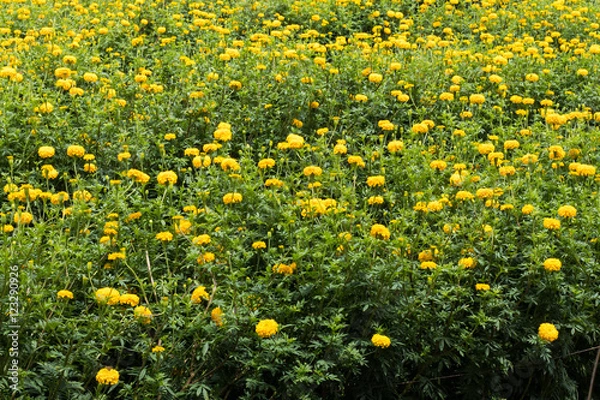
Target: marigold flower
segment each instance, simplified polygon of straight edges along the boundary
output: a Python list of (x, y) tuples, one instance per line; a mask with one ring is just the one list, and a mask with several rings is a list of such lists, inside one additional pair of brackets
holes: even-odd
[(483, 155), (487, 155), (495, 150), (495, 146), (491, 143), (480, 143), (477, 148), (480, 154)]
[(202, 299), (207, 300), (209, 300), (210, 296), (209, 295), (206, 291), (206, 287), (204, 286), (200, 286), (196, 288), (195, 288), (191, 295), (191, 299), (193, 303), (197, 304), (202, 302)]
[(82, 158), (85, 154), (85, 149), (83, 146), (77, 145), (69, 145), (67, 149), (67, 154), (69, 157), (73, 157)]
[(447, 164), (445, 161), (441, 160), (434, 160), (429, 164), (431, 168), (436, 170), (443, 171), (446, 169), (447, 165)]
[(317, 166), (309, 166), (304, 168), (303, 173), (306, 176), (318, 176), (322, 175), (323, 169)]
[(437, 264), (435, 262), (431, 261), (423, 261), (422, 263), (421, 261), (420, 268), (423, 269), (435, 269), (437, 268)]
[(57, 292), (57, 297), (60, 299), (73, 299), (74, 297), (72, 292), (68, 290), (61, 290)]
[(228, 204), (232, 204), (241, 203), (243, 199), (242, 195), (239, 193), (228, 193), (223, 196), (223, 203)]
[(383, 78), (384, 77), (380, 74), (376, 73), (370, 73), (368, 77), (369, 82), (376, 83), (378, 83), (382, 82)]
[(369, 176), (366, 181), (368, 186), (371, 187), (377, 187), (384, 186), (385, 182), (385, 177), (380, 175), (376, 176)]
[(100, 304), (106, 304), (111, 305), (118, 304), (120, 299), (120, 293), (116, 289), (108, 287), (103, 288), (99, 289), (95, 292), (96, 301)]
[(215, 260), (216, 258), (215, 254), (211, 252), (206, 252), (198, 257), (197, 260), (198, 264), (202, 264), (211, 262)]
[(402, 141), (398, 140), (394, 140), (390, 142), (389, 142), (387, 146), (388, 151), (391, 153), (395, 153), (403, 150), (404, 148), (404, 144)]
[(134, 310), (134, 317), (144, 324), (148, 324), (150, 323), (152, 318), (152, 314), (151, 310), (147, 307), (143, 306), (136, 306)]
[(566, 155), (566, 153), (562, 147), (562, 146), (557, 145), (553, 145), (548, 148), (548, 157), (552, 160), (562, 160)]
[(231, 125), (227, 123), (223, 122), (220, 122), (216, 130), (213, 135), (215, 139), (224, 142), (231, 140), (232, 136)]
[(172, 240), (173, 240), (173, 235), (172, 233), (167, 231), (163, 231), (156, 234), (155, 237), (156, 239), (161, 241), (164, 242), (168, 242)]
[(140, 300), (138, 296), (134, 294), (132, 294), (126, 293), (128, 294), (124, 294), (119, 297), (119, 303), (122, 305), (128, 305), (134, 307), (138, 305)]
[(267, 338), (272, 336), (276, 334), (279, 330), (279, 326), (277, 322), (273, 319), (266, 319), (258, 322), (255, 329), (256, 333), (262, 338)]
[(558, 208), (558, 215), (565, 218), (571, 218), (575, 217), (577, 213), (577, 209), (574, 207), (570, 205), (565, 205)]
[(165, 351), (165, 348), (162, 346), (159, 345), (155, 346), (151, 349), (152, 353), (161, 353)]
[(524, 215), (528, 215), (532, 213), (535, 209), (533, 205), (529, 204), (527, 204), (523, 206), (521, 211)]
[(266, 243), (263, 241), (257, 241), (252, 244), (252, 248), (257, 250), (260, 249), (265, 249), (266, 247)]
[(504, 143), (504, 149), (507, 150), (511, 150), (516, 149), (520, 147), (520, 143), (516, 140), (506, 140)]
[(560, 260), (555, 258), (549, 258), (544, 261), (543, 265), (545, 270), (551, 272), (555, 272), (560, 270), (562, 266), (562, 264)]
[(38, 150), (38, 154), (40, 158), (49, 158), (54, 156), (55, 155), (55, 151), (54, 147), (50, 146), (41, 146)]
[(479, 283), (475, 285), (475, 289), (478, 291), (486, 291), (490, 290), (490, 285), (488, 284)]
[(258, 162), (258, 168), (261, 169), (265, 169), (274, 167), (276, 163), (274, 159), (270, 158), (266, 158), (268, 159), (263, 159)]
[(474, 268), (474, 267), (476, 264), (476, 262), (474, 258), (470, 257), (464, 257), (466, 258), (462, 258), (458, 261), (458, 265), (465, 269), (469, 269)]
[(136, 169), (131, 169), (127, 171), (127, 177), (135, 180), (136, 182), (144, 184), (148, 182), (150, 180), (150, 176), (141, 171), (140, 171)]
[(479, 94), (473, 94), (469, 96), (469, 102), (472, 104), (476, 104), (480, 105), (484, 103), (485, 102), (485, 98), (483, 95)]
[(476, 191), (476, 196), (480, 199), (489, 199), (494, 197), (494, 190), (489, 188), (481, 188)]
[(551, 230), (556, 230), (560, 229), (561, 225), (560, 221), (556, 219), (552, 218), (544, 218), (543, 223), (544, 228)]
[(159, 184), (164, 185), (168, 184), (173, 185), (177, 183), (178, 177), (176, 173), (172, 171), (162, 171), (164, 172), (160, 172), (157, 176), (157, 180)]
[(116, 385), (119, 380), (119, 372), (111, 367), (107, 367), (100, 369), (96, 375), (96, 380), (99, 384), (106, 385)]
[(395, 129), (395, 125), (391, 122), (388, 120), (380, 120), (379, 122), (378, 120), (378, 125), (382, 130), (387, 131), (391, 131)]
[(297, 266), (295, 262), (294, 262), (290, 264), (286, 264), (280, 263), (273, 266), (273, 272), (278, 273), (284, 275), (289, 275), (293, 274)]
[(549, 323), (543, 323), (539, 325), (538, 334), (540, 338), (541, 339), (545, 341), (552, 342), (558, 339), (559, 333), (555, 326), (553, 324)]
[(33, 220), (33, 216), (32, 214), (28, 212), (19, 211), (14, 214), (13, 220), (15, 224), (22, 225), (26, 225), (32, 222)]
[(366, 164), (360, 156), (359, 156), (352, 155), (348, 156), (348, 163), (352, 165), (355, 165), (364, 168)]
[(389, 229), (383, 225), (381, 224), (375, 224), (371, 227), (370, 234), (371, 236), (375, 238), (381, 238), (379, 239), (389, 240), (391, 235)]
[(223, 317), (223, 312), (221, 308), (219, 307), (215, 307), (211, 312), (211, 320), (219, 327), (223, 325), (223, 320), (222, 315)]
[(377, 347), (382, 348), (386, 348), (390, 346), (391, 345), (391, 341), (389, 337), (384, 335), (378, 334), (374, 334), (371, 339), (372, 344)]

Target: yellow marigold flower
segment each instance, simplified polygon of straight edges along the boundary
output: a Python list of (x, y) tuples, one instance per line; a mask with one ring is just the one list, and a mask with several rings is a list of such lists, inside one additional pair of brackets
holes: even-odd
[(138, 305), (140, 300), (138, 296), (134, 294), (130, 294), (128, 293), (120, 296), (119, 301), (120, 305), (128, 305), (134, 307)]
[(562, 147), (558, 145), (553, 145), (548, 148), (548, 157), (552, 160), (562, 160), (566, 155), (566, 153)]
[(302, 136), (294, 134), (289, 134), (286, 139), (287, 145), (288, 143), (289, 148), (294, 149), (299, 149), (303, 147), (304, 143), (304, 139)]
[(384, 202), (384, 198), (381, 196), (370, 196), (367, 201), (369, 205), (383, 204)]
[(136, 169), (129, 169), (127, 172), (127, 177), (135, 180), (136, 182), (144, 184), (148, 182), (150, 180), (150, 176), (141, 171), (140, 171)]
[(478, 145), (478, 150), (481, 155), (487, 155), (491, 153), (495, 150), (495, 146), (491, 143), (482, 143)]
[(516, 140), (506, 140), (504, 143), (504, 149), (507, 150), (511, 150), (516, 149), (520, 147), (520, 143)]
[(347, 153), (347, 148), (344, 144), (340, 143), (339, 143), (334, 146), (334, 150), (333, 151), (335, 155), (343, 155)]
[(263, 241), (257, 241), (252, 244), (252, 248), (257, 250), (260, 249), (265, 249), (266, 247), (266, 243)]
[(441, 160), (434, 160), (429, 164), (431, 168), (436, 170), (443, 171), (446, 169), (447, 165), (447, 164), (445, 161)]
[(192, 243), (196, 245), (203, 245), (210, 244), (211, 242), (211, 237), (207, 234), (204, 234), (197, 236), (192, 239)]
[(155, 237), (156, 239), (161, 241), (164, 242), (168, 242), (173, 240), (173, 235), (172, 233), (167, 231), (163, 231), (156, 234)]
[(358, 102), (363, 102), (363, 103), (368, 101), (368, 97), (365, 95), (361, 94), (357, 94), (354, 96), (354, 100)]
[(476, 196), (481, 199), (489, 199), (494, 197), (494, 190), (489, 188), (481, 188), (476, 191)]
[(466, 258), (462, 258), (458, 261), (458, 265), (463, 268), (465, 269), (469, 269), (474, 268), (474, 267), (476, 264), (476, 262), (474, 258), (470, 257), (464, 257)]
[(322, 175), (322, 168), (321, 168), (317, 166), (309, 166), (304, 168), (303, 173), (306, 176), (318, 176)]
[(116, 289), (108, 287), (103, 288), (99, 289), (95, 292), (96, 301), (100, 304), (106, 304), (110, 305), (119, 304), (120, 294)]
[(529, 204), (527, 204), (523, 206), (521, 211), (524, 215), (528, 215), (532, 213), (534, 210), (535, 209), (533, 205)]
[(206, 287), (204, 286), (200, 286), (195, 289), (194, 290), (191, 295), (191, 299), (193, 303), (197, 304), (202, 302), (202, 299), (207, 300), (209, 300), (210, 296), (209, 295), (206, 291)]
[(560, 229), (561, 224), (559, 220), (552, 218), (544, 218), (543, 223), (544, 228), (551, 230), (556, 230)]
[(366, 164), (360, 156), (359, 156), (352, 155), (348, 156), (348, 163), (352, 165), (355, 165), (364, 168)]
[(575, 217), (577, 213), (577, 209), (574, 207), (570, 205), (565, 205), (558, 208), (558, 215), (565, 218), (570, 218)]
[(498, 171), (501, 176), (511, 176), (515, 174), (516, 174), (516, 170), (514, 166), (501, 166), (503, 167), (499, 167)]
[(381, 74), (375, 73), (370, 73), (368, 77), (369, 82), (376, 83), (381, 83), (383, 79), (383, 77)]
[(57, 297), (60, 299), (73, 299), (74, 297), (72, 292), (68, 290), (61, 290), (57, 292)]
[(390, 239), (391, 234), (388, 228), (381, 224), (375, 224), (371, 227), (370, 234), (373, 238), (378, 238), (386, 240)]
[(22, 225), (26, 225), (32, 222), (33, 220), (33, 216), (31, 213), (27, 212), (17, 211), (14, 215), (13, 220), (15, 224)]
[(188, 234), (191, 232), (192, 224), (189, 220), (179, 218), (175, 221), (174, 226), (175, 232), (178, 234)]
[(538, 334), (540, 338), (541, 339), (545, 341), (552, 342), (558, 339), (559, 333), (555, 326), (553, 324), (549, 323), (543, 323), (539, 325)]
[(223, 196), (223, 202), (226, 204), (232, 204), (241, 203), (243, 199), (242, 195), (239, 193), (228, 193)]
[(85, 154), (85, 149), (83, 146), (77, 145), (69, 145), (67, 149), (67, 154), (69, 157), (73, 157), (82, 158)]
[(526, 73), (525, 79), (530, 82), (537, 82), (539, 80), (539, 76), (537, 74), (533, 73), (528, 73), (527, 75)]
[(144, 324), (148, 324), (150, 323), (152, 318), (152, 314), (151, 310), (147, 307), (143, 306), (136, 306), (134, 310), (134, 317)]
[(578, 176), (594, 176), (596, 172), (596, 167), (592, 165), (576, 163), (575, 173)]
[(173, 185), (177, 183), (178, 177), (176, 173), (172, 171), (162, 171), (164, 172), (160, 172), (157, 176), (157, 180), (159, 184), (164, 185), (169, 184)]
[(431, 212), (435, 212), (440, 211), (443, 209), (443, 202), (441, 201), (433, 200), (435, 201), (428, 202), (426, 208), (427, 206), (427, 211)]
[(437, 268), (437, 264), (435, 262), (431, 261), (423, 261), (422, 263), (421, 261), (420, 268), (423, 269), (435, 269)]
[(107, 257), (109, 261), (113, 261), (119, 259), (125, 259), (126, 257), (124, 253), (118, 252), (112, 252), (114, 253), (110, 253)]
[(277, 322), (273, 319), (266, 319), (258, 322), (255, 329), (256, 333), (262, 338), (267, 338), (272, 336), (276, 334), (279, 330), (279, 326)]
[(34, 109), (35, 112), (46, 113), (46, 114), (51, 113), (54, 109), (53, 105), (52, 104), (48, 102), (44, 102), (39, 106)]
[(377, 347), (382, 348), (386, 348), (390, 346), (391, 345), (391, 341), (389, 337), (384, 335), (378, 334), (374, 334), (371, 339), (372, 344)]
[(395, 129), (395, 125), (388, 120), (380, 120), (379, 122), (378, 120), (378, 125), (382, 130), (387, 131), (391, 131)]
[(270, 178), (265, 181), (265, 186), (268, 187), (274, 186), (275, 187), (280, 187), (284, 185), (284, 182), (278, 179), (274, 178)]
[(165, 348), (162, 346), (159, 345), (155, 346), (151, 349), (152, 353), (161, 353), (165, 351)]
[(393, 140), (388, 143), (387, 148), (390, 153), (395, 153), (403, 150), (404, 148), (404, 144), (402, 141), (398, 140)]
[(455, 198), (460, 201), (472, 200), (475, 197), (471, 192), (462, 190), (456, 193)]
[(258, 162), (258, 168), (261, 169), (265, 169), (274, 167), (276, 163), (274, 159), (270, 158), (266, 158), (268, 159), (263, 159)]
[(475, 289), (478, 291), (486, 291), (490, 290), (490, 285), (488, 284), (479, 283), (475, 285)]
[(211, 320), (219, 327), (223, 325), (223, 318), (222, 320), (223, 313), (222, 309), (219, 307), (215, 307), (211, 312)]
[(241, 168), (239, 164), (235, 159), (231, 158), (227, 157), (229, 158), (225, 158), (221, 161), (220, 165), (223, 171), (237, 171), (241, 169)]
[(411, 129), (412, 132), (415, 133), (425, 133), (429, 132), (429, 125), (428, 125), (424, 123), (418, 123), (414, 125), (413, 125)]
[(3, 227), (3, 232), (6, 233), (10, 233), (14, 231), (14, 227), (13, 226), (9, 224), (5, 224)]
[(197, 259), (198, 264), (202, 264), (211, 262), (215, 260), (216, 258), (215, 254), (211, 252), (207, 252), (202, 255), (200, 255)]
[(439, 100), (442, 101), (453, 101), (454, 99), (455, 98), (453, 93), (449, 92), (444, 92), (439, 95)]
[(366, 181), (368, 186), (371, 187), (377, 187), (384, 186), (385, 182), (385, 177), (380, 175), (376, 176), (369, 176)]
[(485, 102), (485, 98), (483, 95), (479, 94), (473, 94), (469, 96), (469, 102), (472, 104), (476, 104), (480, 105), (484, 103)]
[(119, 372), (111, 367), (107, 367), (100, 369), (96, 375), (96, 380), (99, 384), (106, 385), (116, 385), (119, 380)]
[(288, 264), (290, 265), (281, 263), (274, 265), (272, 269), (274, 271), (273, 272), (284, 275), (289, 275), (293, 274), (297, 266), (295, 262)]
[(50, 146), (41, 146), (38, 150), (38, 154), (40, 158), (49, 158), (54, 156), (55, 155), (55, 151), (54, 147)]
[(561, 261), (559, 259), (553, 258), (549, 258), (544, 261), (543, 265), (545, 270), (551, 272), (559, 271), (561, 269), (562, 265)]
[(231, 125), (227, 123), (223, 122), (221, 122), (217, 127), (217, 128), (213, 135), (215, 139), (224, 142), (231, 140), (232, 136)]

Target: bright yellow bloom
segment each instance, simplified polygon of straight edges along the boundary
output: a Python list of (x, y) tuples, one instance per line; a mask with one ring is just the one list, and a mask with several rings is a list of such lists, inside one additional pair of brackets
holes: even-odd
[(352, 155), (348, 156), (348, 163), (352, 165), (355, 165), (364, 168), (366, 164), (360, 156), (359, 156)]
[(486, 291), (490, 290), (490, 285), (488, 284), (479, 283), (475, 285), (475, 289), (478, 291)]
[(224, 195), (222, 201), (226, 204), (232, 204), (241, 203), (243, 199), (242, 195), (239, 193), (228, 193)]
[(476, 262), (474, 258), (470, 257), (464, 257), (466, 258), (462, 258), (458, 261), (458, 265), (465, 269), (469, 269), (473, 268), (476, 264)]
[(144, 306), (136, 306), (134, 310), (134, 317), (144, 324), (149, 324), (151, 321), (152, 317), (152, 313), (150, 309)]
[(552, 342), (558, 339), (559, 332), (558, 331), (554, 325), (550, 323), (543, 323), (539, 325), (538, 333), (539, 337), (543, 340), (545, 341)]
[(558, 208), (558, 215), (565, 218), (570, 218), (575, 217), (577, 213), (577, 209), (574, 207), (570, 205), (565, 205)]
[(472, 104), (476, 104), (480, 105), (484, 103), (485, 102), (485, 98), (483, 95), (479, 94), (471, 94), (469, 98), (469, 102)]
[(210, 235), (206, 234), (202, 234), (202, 235), (197, 236), (192, 239), (192, 243), (196, 245), (204, 245), (209, 244), (211, 243), (211, 239)]
[(258, 322), (255, 329), (256, 333), (262, 338), (267, 338), (272, 336), (276, 334), (279, 330), (279, 326), (277, 322), (273, 319), (265, 319), (267, 320), (262, 320)]
[(172, 233), (167, 231), (163, 231), (156, 234), (155, 237), (156, 239), (161, 241), (164, 242), (168, 242), (172, 240), (173, 240), (173, 235)]
[(49, 158), (55, 155), (55, 151), (54, 147), (50, 146), (41, 146), (38, 150), (38, 154), (40, 158)]
[(521, 211), (524, 215), (528, 215), (532, 213), (535, 209), (533, 205), (529, 204), (527, 204), (523, 206)]
[(395, 153), (403, 150), (404, 148), (404, 144), (402, 141), (398, 140), (394, 140), (390, 142), (389, 142), (387, 146), (388, 151), (391, 153)]
[(95, 294), (96, 299), (99, 304), (106, 304), (111, 305), (118, 304), (120, 299), (120, 293), (116, 289), (108, 287), (103, 287), (105, 288), (98, 289)]
[(85, 149), (83, 146), (77, 145), (69, 145), (67, 149), (67, 154), (69, 157), (73, 157), (82, 158), (85, 154)]
[(266, 243), (263, 241), (257, 241), (253, 243), (252, 246), (253, 249), (265, 249), (266, 247)]
[(211, 312), (211, 320), (219, 327), (223, 325), (223, 320), (222, 315), (223, 317), (223, 312), (221, 308), (219, 307), (215, 307)]
[(375, 347), (386, 348), (390, 346), (391, 345), (391, 341), (389, 337), (384, 335), (378, 334), (374, 334), (372, 337), (371, 341)]
[(14, 214), (13, 220), (15, 224), (22, 225), (26, 225), (32, 222), (33, 220), (33, 216), (31, 213), (27, 212), (18, 211), (18, 212)]
[(106, 385), (114, 385), (118, 383), (119, 379), (119, 372), (111, 367), (106, 367), (101, 369), (100, 369), (96, 375), (96, 380), (99, 384)]
[(152, 353), (160, 353), (165, 351), (165, 348), (162, 346), (159, 345), (155, 346), (151, 349)]
[(437, 268), (437, 264), (435, 262), (431, 261), (424, 261), (420, 264), (420, 268), (423, 269), (435, 269)]
[(367, 178), (367, 185), (370, 187), (375, 187), (384, 186), (385, 182), (385, 177), (380, 175), (378, 176), (371, 176)]
[(555, 258), (549, 258), (544, 261), (543, 265), (545, 270), (549, 272), (555, 272), (560, 270), (562, 266), (562, 264), (560, 260)]
[(544, 228), (551, 230), (556, 230), (560, 229), (561, 225), (560, 221), (556, 219), (552, 218), (544, 218), (543, 223)]
[(157, 176), (157, 180), (159, 184), (164, 185), (169, 184), (173, 185), (177, 183), (178, 177), (176, 173), (172, 171), (162, 171), (164, 172), (160, 172)]
[(200, 286), (195, 289), (194, 290), (191, 295), (191, 299), (193, 303), (197, 304), (202, 302), (202, 299), (207, 300), (209, 300), (210, 296), (209, 295), (206, 291), (206, 287), (204, 286)]
[(303, 173), (306, 176), (318, 176), (322, 175), (323, 169), (317, 166), (309, 166), (304, 168)]
[(270, 158), (266, 158), (268, 159), (263, 159), (258, 162), (258, 168), (261, 169), (271, 168), (275, 166), (276, 163), (274, 159)]
[(73, 299), (74, 297), (72, 292), (68, 290), (60, 290), (59, 292), (58, 290), (57, 297), (60, 299)]
[(278, 273), (284, 275), (289, 275), (293, 274), (297, 266), (295, 262), (288, 264), (290, 265), (281, 263), (274, 265), (272, 269), (274, 273)]
[(389, 240), (391, 235), (389, 229), (383, 225), (381, 224), (375, 224), (371, 227), (370, 234), (371, 236), (375, 238), (381, 238), (379, 239)]
[(138, 305), (140, 300), (138, 296), (134, 294), (130, 294), (128, 293), (120, 296), (119, 301), (120, 305), (128, 305), (134, 307)]

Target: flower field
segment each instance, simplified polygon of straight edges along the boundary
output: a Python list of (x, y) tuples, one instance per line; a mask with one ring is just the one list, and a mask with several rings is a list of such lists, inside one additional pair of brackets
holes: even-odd
[(3, 0), (0, 5), (0, 227), (0, 345), (0, 398), (22, 399), (600, 399), (600, 376), (593, 382), (600, 347), (600, 4), (576, 0), (337, 0), (97, 1)]

